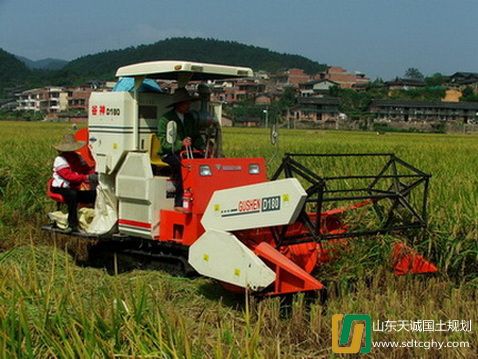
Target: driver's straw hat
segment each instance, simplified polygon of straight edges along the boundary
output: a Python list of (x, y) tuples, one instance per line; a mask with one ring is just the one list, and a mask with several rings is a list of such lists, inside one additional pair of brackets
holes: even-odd
[(180, 88), (175, 91), (173, 95), (170, 96), (170, 101), (171, 101), (168, 107), (170, 107), (178, 103), (185, 102), (191, 102), (196, 101), (201, 99), (197, 96), (194, 96), (190, 95), (188, 91), (184, 88)]

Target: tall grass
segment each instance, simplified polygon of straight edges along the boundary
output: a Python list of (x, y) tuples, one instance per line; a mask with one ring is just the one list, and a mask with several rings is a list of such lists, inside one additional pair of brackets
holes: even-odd
[[(418, 247), (431, 257), (440, 266), (442, 273), (446, 273), (456, 280), (475, 281), (478, 270), (478, 135), (450, 135), (389, 133), (379, 136), (373, 133), (361, 132), (319, 131), (282, 131), (278, 154), (269, 144), (266, 130), (246, 129), (232, 129), (226, 132), (224, 140), (229, 154), (236, 156), (264, 156), (269, 160), (269, 167), (272, 171), (277, 168), (284, 153), (362, 153), (379, 152), (394, 153), (399, 157), (427, 173), (432, 174), (429, 201), (429, 229), (426, 242)], [(350, 174), (372, 174), (377, 167), (374, 158), (361, 162), (347, 161), (339, 161), (332, 164), (314, 163), (310, 159), (309, 166), (318, 173), (327, 175)], [(246, 146), (251, 142), (254, 146)]]
[[(329, 357), (331, 337), (330, 316), (335, 313), (372, 313), (374, 318), (395, 320), (406, 319), (424, 319), (443, 320), (464, 318), (476, 322), (478, 313), (475, 303), (478, 292), (449, 285), (436, 278), (413, 280), (392, 277), (387, 271), (380, 271), (370, 283), (359, 283), (353, 288), (336, 286), (330, 289), (327, 306), (314, 301), (307, 311), (303, 296), (293, 301), (291, 317), (282, 318), (278, 299), (244, 301), (240, 296), (229, 304), (221, 300), (228, 295), (217, 288), (215, 284), (205, 279), (189, 279), (174, 277), (162, 272), (135, 271), (112, 277), (102, 270), (76, 267), (69, 256), (48, 247), (34, 246), (15, 249), (0, 256), (0, 351), (4, 357), (63, 357), (67, 358), (118, 357), (216, 358), (297, 357)], [(440, 335), (435, 333), (374, 333), (374, 340), (441, 340), (468, 341), (475, 346), (478, 338), (476, 331)], [(425, 357), (473, 357), (476, 347), (427, 352), (422, 349), (401, 349), (390, 352), (374, 350), (374, 356), (382, 358)]]
[[(271, 173), (277, 167), (284, 152), (392, 152), (433, 176), (430, 189), (430, 226), (427, 241), (418, 246), (438, 264), (441, 273), (434, 277), (393, 277), (387, 267), (391, 236), (354, 241), (337, 262), (319, 269), (318, 278), (327, 282), (328, 298), (326, 304), (314, 300), (307, 311), (303, 296), (298, 296), (293, 304), (291, 317), (282, 318), (278, 299), (260, 300), (231, 296), (212, 281), (202, 278), (189, 279), (174, 277), (159, 271), (134, 271), (112, 276), (103, 270), (78, 267), (64, 251), (54, 249), (52, 239), (39, 230), (53, 204), (45, 196), (45, 183), (51, 172), (51, 165), (55, 152), (51, 147), (70, 127), (62, 124), (0, 122), (0, 246), (4, 251), (0, 256), (0, 357), (148, 357), (187, 358), (330, 357), (330, 319), (333, 313), (368, 312), (376, 319), (458, 319), (477, 320), (478, 206), (478, 136), (406, 134), (388, 134), (381, 136), (369, 133), (310, 131), (282, 131), (278, 153), (268, 144), (268, 134), (265, 130), (225, 129), (225, 152), (232, 156), (265, 156)], [(374, 350), (374, 356), (386, 358), (419, 357), (472, 357), (476, 354), (477, 334), (475, 330), (471, 333), (455, 333), (444, 340), (466, 340), (472, 344), (472, 348), (429, 351), (421, 349)], [(361, 164), (308, 164), (316, 171), (326, 174), (372, 171), (374, 163)], [(441, 337), (407, 333), (394, 334), (373, 340), (441, 339)]]

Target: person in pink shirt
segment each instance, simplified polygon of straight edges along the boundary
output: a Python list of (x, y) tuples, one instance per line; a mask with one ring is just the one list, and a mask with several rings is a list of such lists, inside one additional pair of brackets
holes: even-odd
[(82, 141), (76, 141), (73, 135), (65, 135), (62, 141), (58, 144), (53, 146), (58, 152), (58, 156), (55, 158), (53, 166), (53, 178), (51, 191), (60, 194), (64, 199), (68, 207), (68, 227), (65, 232), (71, 232), (78, 231), (78, 221), (77, 208), (79, 203), (94, 203), (96, 198), (96, 192), (93, 187), (97, 184), (98, 178), (94, 171), (94, 168), (89, 167), (79, 154), (75, 152), (82, 148), (86, 143)]

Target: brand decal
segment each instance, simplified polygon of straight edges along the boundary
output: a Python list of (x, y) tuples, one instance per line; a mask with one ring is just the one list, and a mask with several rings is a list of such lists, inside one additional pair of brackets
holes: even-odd
[(235, 165), (223, 165), (222, 168), (222, 170), (227, 171), (240, 171), (242, 170), (242, 166), (238, 165), (234, 166)]
[(240, 215), (250, 214), (264, 212), (277, 211), (281, 209), (281, 196), (270, 196), (266, 197), (249, 199), (240, 200), (235, 208), (221, 210), (221, 217), (228, 217)]
[(92, 105), (91, 108), (91, 112), (92, 116), (116, 116), (120, 116), (121, 112), (119, 108), (113, 108), (107, 107), (104, 105)]
[(242, 166), (238, 165), (225, 165), (217, 164), (215, 165), (217, 170), (230, 171), (240, 171), (242, 170)]

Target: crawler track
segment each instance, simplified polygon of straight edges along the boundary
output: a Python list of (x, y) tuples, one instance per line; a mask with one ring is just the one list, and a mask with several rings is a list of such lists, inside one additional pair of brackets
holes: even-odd
[(168, 243), (116, 234), (112, 235), (104, 235), (100, 236), (79, 232), (66, 233), (62, 230), (54, 227), (50, 225), (42, 226), (42, 230), (49, 232), (55, 240), (63, 236), (69, 238), (76, 238), (85, 242), (88, 246), (88, 259), (79, 261), (81, 265), (99, 267), (103, 267), (112, 272), (118, 271), (126, 271), (134, 269), (163, 269), (174, 275), (184, 275), (189, 276), (197, 274), (187, 261), (188, 253), (188, 248), (174, 243)]

